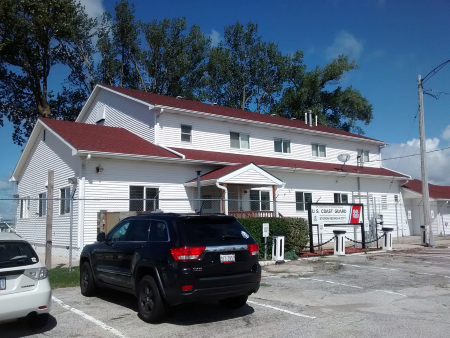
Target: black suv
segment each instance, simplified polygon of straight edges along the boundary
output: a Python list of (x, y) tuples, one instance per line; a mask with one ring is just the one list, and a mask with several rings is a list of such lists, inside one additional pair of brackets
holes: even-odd
[(85, 246), (81, 254), (80, 263), (81, 268), (80, 279), (81, 293), (85, 296), (93, 296), (98, 287), (112, 288), (134, 294), (137, 298), (139, 315), (145, 321), (153, 323), (161, 321), (164, 317), (169, 306), (205, 299), (217, 299), (224, 307), (235, 309), (244, 306), (249, 295), (259, 290), (261, 277), (261, 268), (258, 261), (258, 245), (243, 226), (234, 217), (218, 214), (206, 215), (159, 213), (147, 213), (125, 219), (118, 223), (106, 236), (103, 232), (98, 234), (96, 243)]

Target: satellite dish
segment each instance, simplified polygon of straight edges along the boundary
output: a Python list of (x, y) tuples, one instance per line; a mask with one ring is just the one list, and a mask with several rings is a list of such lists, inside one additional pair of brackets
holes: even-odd
[(348, 161), (349, 161), (351, 156), (349, 155), (351, 154), (344, 153), (343, 154), (339, 154), (337, 157), (339, 161), (344, 163), (344, 164)]

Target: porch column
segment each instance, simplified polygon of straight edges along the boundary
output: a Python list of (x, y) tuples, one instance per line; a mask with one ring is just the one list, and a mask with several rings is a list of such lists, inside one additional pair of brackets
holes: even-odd
[(276, 194), (277, 186), (275, 185), (272, 186), (273, 194), (273, 211), (274, 217), (277, 217), (277, 211)]

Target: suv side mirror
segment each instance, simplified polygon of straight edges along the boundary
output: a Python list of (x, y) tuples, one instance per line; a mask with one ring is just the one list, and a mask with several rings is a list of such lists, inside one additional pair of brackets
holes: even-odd
[(106, 236), (104, 232), (101, 232), (97, 234), (97, 241), (100, 242), (105, 242)]

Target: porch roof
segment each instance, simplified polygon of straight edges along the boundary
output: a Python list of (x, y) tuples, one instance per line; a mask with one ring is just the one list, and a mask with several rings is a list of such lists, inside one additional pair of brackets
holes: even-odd
[[(201, 175), (200, 180), (202, 185), (214, 184), (215, 182), (224, 183), (259, 185), (282, 185), (284, 182), (253, 163), (248, 163), (244, 164), (232, 165), (213, 170), (205, 174)], [(195, 186), (197, 180), (196, 178), (184, 183), (188, 186)]]

